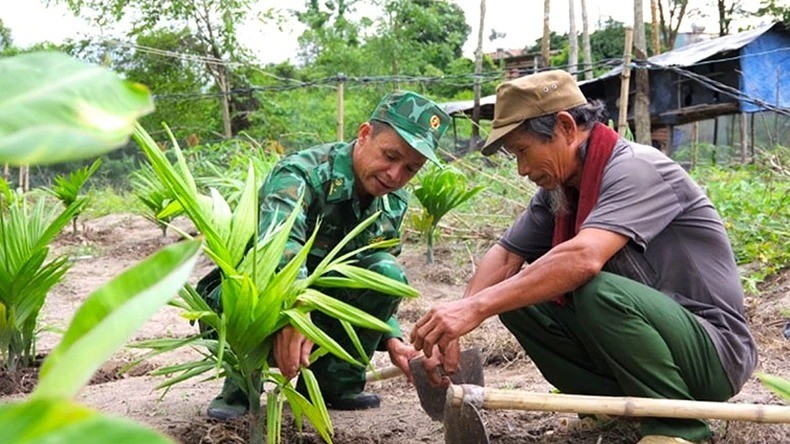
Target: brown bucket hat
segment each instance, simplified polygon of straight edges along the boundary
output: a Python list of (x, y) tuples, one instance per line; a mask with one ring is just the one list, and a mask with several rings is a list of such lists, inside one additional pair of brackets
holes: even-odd
[(570, 74), (561, 70), (552, 70), (526, 76), (502, 83), (497, 88), (494, 114), (493, 127), (482, 150), (483, 155), (491, 155), (501, 147), (504, 136), (515, 129), (526, 120), (563, 111), (587, 103), (587, 100)]

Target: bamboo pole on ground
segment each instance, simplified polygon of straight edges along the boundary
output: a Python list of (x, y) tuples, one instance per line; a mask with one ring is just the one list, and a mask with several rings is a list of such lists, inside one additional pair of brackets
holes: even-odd
[(450, 405), (458, 407), (466, 401), (482, 409), (495, 410), (507, 409), (512, 410), (599, 414), (633, 417), (652, 417), (735, 420), (765, 423), (790, 423), (790, 406), (751, 404), (647, 398), (535, 393), (490, 388), (463, 384), (465, 385), (451, 385), (447, 394), (447, 400)]

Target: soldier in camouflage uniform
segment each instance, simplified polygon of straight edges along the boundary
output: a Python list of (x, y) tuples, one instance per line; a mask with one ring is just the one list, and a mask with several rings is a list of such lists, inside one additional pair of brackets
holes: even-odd
[[(360, 125), (356, 141), (321, 145), (287, 156), (275, 166), (261, 189), (259, 209), (261, 233), (272, 224), (284, 220), (293, 210), (299, 196), (304, 196), (303, 208), (291, 232), (281, 266), (297, 253), (321, 220), (320, 229), (301, 274), (305, 277), (349, 231), (378, 210), (382, 213), (379, 219), (347, 245), (343, 251), (351, 251), (369, 243), (398, 237), (409, 198), (402, 189), (428, 159), (439, 165), (435, 150), (449, 123), (449, 116), (433, 102), (415, 93), (406, 91), (389, 94), (379, 103), (369, 121)], [(388, 351), (391, 360), (410, 377), (408, 362), (418, 352), (401, 341), (401, 333), (395, 315), (401, 298), (378, 294), (369, 290), (337, 289), (321, 289), (326, 293), (385, 321), (392, 329), (392, 334), (357, 328), (357, 334), (369, 359), (376, 350)], [(366, 371), (327, 353), (310, 366), (318, 380), (327, 406), (334, 409), (351, 410), (379, 407), (379, 396), (363, 392)], [(273, 359), (285, 377), (294, 378), (300, 365), (307, 365), (312, 343), (291, 326), (287, 326), (276, 335)], [(246, 395), (226, 380), (223, 392), (209, 405), (208, 416), (225, 419), (243, 415), (247, 410)], [(400, 253), (399, 245), (386, 252), (378, 250), (358, 257), (358, 265), (403, 282), (407, 279), (394, 257)], [(339, 322), (321, 312), (312, 312), (312, 321), (347, 350), (355, 349)], [(219, 275), (215, 271), (200, 282), (197, 289), (214, 306), (219, 308)], [(297, 389), (306, 394), (305, 388), (297, 384)]]

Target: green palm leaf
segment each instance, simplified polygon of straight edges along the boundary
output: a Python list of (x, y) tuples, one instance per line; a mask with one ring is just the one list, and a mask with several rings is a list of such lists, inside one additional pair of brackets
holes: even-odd
[(39, 383), (32, 396), (43, 398), (70, 398), (86, 383), (103, 362), (107, 360), (158, 308), (174, 296), (189, 276), (196, 260), (200, 241), (187, 241), (164, 248), (148, 259), (126, 271), (90, 295), (75, 314), (69, 328), (56, 348), (51, 352), (41, 368)]
[(47, 52), (35, 52), (0, 59), (0, 123), (0, 161), (18, 165), (29, 164), (48, 164), (97, 156), (126, 143), (135, 119), (154, 110), (153, 103), (147, 88), (142, 85), (122, 80), (110, 70), (83, 62), (61, 53)]
[(46, 400), (39, 399), (26, 402), (0, 405), (0, 428), (3, 432), (3, 442), (19, 444), (78, 443), (84, 444), (127, 443), (173, 444), (170, 439), (157, 432), (147, 429), (128, 420), (105, 417), (92, 410), (68, 400)]

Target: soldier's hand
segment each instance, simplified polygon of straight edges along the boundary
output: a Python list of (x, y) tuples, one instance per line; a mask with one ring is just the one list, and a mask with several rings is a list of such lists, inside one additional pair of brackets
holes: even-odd
[(458, 341), (452, 341), (444, 354), (435, 345), (430, 357), (423, 358), (422, 364), (429, 382), (433, 387), (448, 387), (451, 382), (449, 376), (454, 374), (459, 370), (460, 350), (460, 346)]
[(297, 329), (289, 325), (284, 327), (276, 334), (274, 344), (274, 356), (277, 366), (285, 378), (292, 379), (298, 372), (300, 365), (305, 367), (309, 365), (309, 357), (313, 345), (312, 341), (301, 334)]
[(386, 344), (387, 350), (392, 364), (401, 369), (406, 377), (409, 383), (413, 383), (413, 377), (408, 362), (419, 354), (412, 346), (406, 344), (398, 338), (390, 338)]

